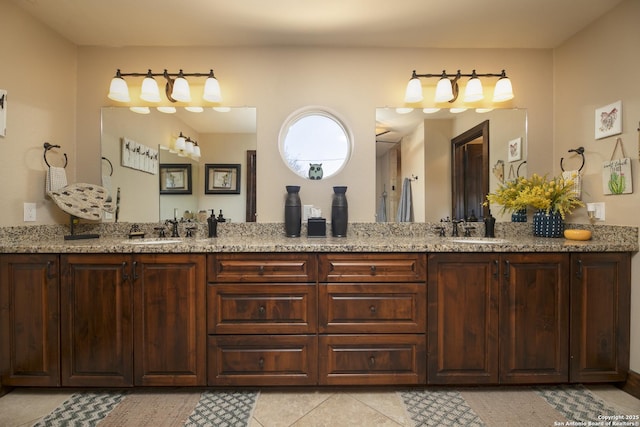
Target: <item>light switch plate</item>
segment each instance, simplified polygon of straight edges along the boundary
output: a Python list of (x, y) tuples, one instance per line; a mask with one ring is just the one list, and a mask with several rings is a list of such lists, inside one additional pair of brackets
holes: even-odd
[(31, 222), (36, 221), (36, 203), (32, 203), (26, 202), (24, 204), (24, 221), (27, 222)]

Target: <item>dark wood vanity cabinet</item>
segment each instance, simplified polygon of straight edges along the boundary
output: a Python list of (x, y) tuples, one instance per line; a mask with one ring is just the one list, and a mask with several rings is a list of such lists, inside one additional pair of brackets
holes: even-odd
[(429, 307), (428, 311), (429, 357), (428, 384), (512, 384), (568, 382), (569, 304), (569, 255), (560, 254), (430, 254), (428, 264)]
[(92, 255), (62, 255), (61, 312), (62, 386), (181, 386), (206, 384), (206, 361), (205, 297), (204, 293), (205, 279), (204, 255), (182, 254), (152, 254), (128, 255), (104, 254)]
[(576, 253), (571, 255), (571, 305), (570, 378), (571, 382), (616, 382), (626, 380), (629, 368), (630, 334), (630, 270), (630, 253)]
[(356, 385), (424, 384), (426, 379), (426, 254), (409, 253), (385, 254), (332, 254), (319, 255), (319, 385)]
[(208, 385), (315, 385), (317, 381), (317, 260), (315, 254), (217, 254), (208, 256), (207, 314), (208, 344)]
[(59, 271), (58, 256), (50, 254), (0, 254), (0, 385), (5, 386), (60, 386), (59, 321)]

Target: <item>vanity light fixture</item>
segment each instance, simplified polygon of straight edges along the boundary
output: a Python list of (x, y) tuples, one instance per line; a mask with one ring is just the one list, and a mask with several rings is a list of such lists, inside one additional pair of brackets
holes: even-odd
[(407, 86), (405, 94), (405, 102), (410, 103), (415, 103), (423, 101), (422, 87), (420, 78), (440, 78), (437, 84), (435, 94), (435, 103), (454, 102), (458, 98), (459, 90), (459, 80), (463, 77), (470, 77), (465, 88), (463, 100), (469, 103), (477, 102), (484, 98), (481, 77), (499, 77), (494, 89), (493, 102), (503, 102), (511, 99), (514, 97), (511, 83), (504, 70), (500, 73), (491, 73), (479, 74), (474, 70), (469, 74), (462, 74), (459, 69), (456, 74), (448, 74), (445, 69), (439, 74), (418, 74), (414, 70)]
[(129, 92), (128, 86), (123, 77), (144, 77), (141, 88), (140, 97), (142, 100), (153, 103), (161, 101), (159, 88), (155, 77), (162, 77), (166, 80), (165, 91), (168, 100), (172, 102), (191, 102), (191, 94), (189, 84), (186, 77), (206, 77), (202, 99), (208, 102), (217, 103), (221, 102), (222, 98), (219, 83), (216, 78), (212, 69), (207, 73), (184, 73), (182, 69), (177, 73), (169, 73), (166, 69), (161, 73), (153, 73), (151, 69), (144, 73), (122, 73), (119, 68), (111, 82), (109, 92), (107, 96), (111, 99), (120, 102), (130, 102), (131, 98)]
[(189, 137), (184, 135), (181, 131), (179, 135), (175, 140), (172, 141), (168, 147), (163, 145), (160, 146), (161, 149), (169, 150), (172, 153), (177, 154), (181, 157), (188, 157), (194, 160), (198, 161), (201, 156), (201, 151), (199, 146), (197, 142)]

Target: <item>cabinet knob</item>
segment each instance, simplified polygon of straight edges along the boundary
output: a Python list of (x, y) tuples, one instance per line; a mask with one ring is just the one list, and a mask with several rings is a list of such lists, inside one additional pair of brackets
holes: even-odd
[(371, 275), (375, 275), (376, 273), (376, 267), (375, 265), (371, 265), (370, 268)]
[(266, 309), (262, 304), (261, 306), (259, 306), (258, 310), (259, 314), (263, 315), (264, 313), (265, 315)]
[(262, 369), (264, 368), (264, 358), (262, 357), (261, 356), (258, 362), (259, 368)]
[(377, 310), (376, 307), (377, 306), (371, 305), (370, 308), (370, 312), (373, 314), (375, 314)]
[(370, 356), (369, 361), (369, 363), (371, 367), (375, 366), (375, 358), (374, 356)]
[(258, 273), (259, 275), (263, 275), (264, 273), (264, 266), (262, 265), (261, 264), (258, 268)]

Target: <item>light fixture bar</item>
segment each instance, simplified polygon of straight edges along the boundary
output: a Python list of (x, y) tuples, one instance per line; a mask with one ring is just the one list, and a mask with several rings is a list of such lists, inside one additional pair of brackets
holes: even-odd
[(209, 72), (203, 73), (185, 73), (182, 69), (177, 73), (170, 73), (165, 69), (160, 73), (155, 73), (150, 69), (146, 72), (130, 72), (123, 73), (119, 68), (111, 82), (108, 98), (120, 102), (130, 102), (129, 90), (124, 77), (144, 77), (140, 99), (149, 102), (160, 102), (159, 93), (157, 93), (157, 84), (155, 84), (154, 77), (163, 77), (166, 81), (165, 92), (168, 100), (172, 102), (191, 102), (191, 97), (189, 85), (185, 77), (206, 77), (203, 99), (208, 102), (218, 103), (222, 101), (219, 85), (212, 68)]
[(410, 103), (415, 103), (423, 100), (422, 89), (420, 78), (440, 78), (436, 89), (435, 102), (439, 103), (444, 102), (455, 102), (459, 93), (459, 87), (458, 83), (461, 78), (466, 77), (470, 78), (465, 94), (465, 102), (476, 102), (483, 99), (482, 88), (479, 78), (484, 77), (492, 78), (495, 77), (499, 78), (494, 93), (493, 102), (502, 102), (514, 98), (511, 83), (503, 69), (500, 73), (476, 73), (476, 69), (469, 73), (462, 73), (459, 69), (455, 74), (447, 73), (445, 69), (440, 73), (417, 73), (414, 69), (405, 92), (405, 102)]

